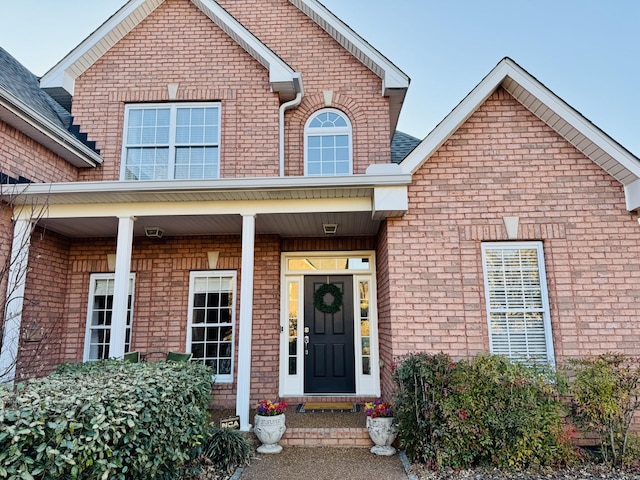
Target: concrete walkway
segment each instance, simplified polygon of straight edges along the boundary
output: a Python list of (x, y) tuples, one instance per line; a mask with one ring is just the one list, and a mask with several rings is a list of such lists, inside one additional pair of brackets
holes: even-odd
[(250, 465), (241, 472), (238, 480), (370, 480), (374, 479), (387, 480), (408, 480), (403, 464), (398, 454), (388, 457), (374, 455), (364, 448), (330, 448), (326, 447), (318, 448), (286, 447), (280, 454), (260, 454), (252, 460)]

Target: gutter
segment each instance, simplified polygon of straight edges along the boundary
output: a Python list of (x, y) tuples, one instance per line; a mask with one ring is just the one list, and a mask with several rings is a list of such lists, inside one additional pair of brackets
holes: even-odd
[(297, 93), (294, 99), (281, 105), (279, 111), (279, 177), (285, 177), (285, 113), (287, 110), (295, 108), (300, 105), (304, 92), (301, 75), (296, 72), (294, 79), (294, 86)]

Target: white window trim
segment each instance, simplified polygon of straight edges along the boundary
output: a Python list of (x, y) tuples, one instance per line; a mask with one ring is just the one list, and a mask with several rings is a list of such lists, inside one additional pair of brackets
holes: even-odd
[[(231, 361), (230, 374), (221, 375), (216, 373), (214, 377), (215, 383), (232, 383), (234, 379), (235, 358), (236, 330), (237, 323), (236, 316), (237, 290), (237, 272), (233, 270), (208, 270), (204, 271), (194, 271), (190, 272), (188, 311), (187, 333), (186, 338), (187, 351), (192, 352), (191, 348), (193, 320), (193, 291), (196, 278), (210, 277), (227, 278), (231, 278), (233, 287), (233, 296), (231, 308), (231, 322), (233, 339), (231, 343)], [(193, 359), (193, 361), (198, 361), (198, 359)]]
[[(220, 178), (222, 140), (221, 107), (221, 102), (186, 102), (184, 103), (143, 103), (129, 104), (125, 105), (123, 132), (122, 133), (122, 144), (120, 172), (120, 181), (140, 181), (138, 180), (126, 180), (126, 168), (128, 141), (127, 137), (129, 118), (129, 111), (134, 110), (157, 109), (159, 108), (170, 109), (169, 142), (166, 146), (169, 150), (168, 169), (168, 179), (154, 179), (149, 181), (175, 180), (175, 164), (176, 140), (175, 141), (177, 108), (192, 108), (196, 107), (207, 108), (217, 108), (218, 114), (218, 123), (219, 127), (217, 144), (215, 145), (218, 149), (218, 166), (215, 178)], [(142, 145), (130, 146), (133, 147), (139, 147)], [(156, 144), (147, 146), (160, 146)], [(206, 146), (215, 146), (206, 144)]]
[(488, 279), (486, 259), (486, 251), (497, 249), (510, 249), (514, 250), (533, 249), (537, 250), (538, 265), (542, 305), (542, 313), (546, 347), (547, 363), (554, 368), (555, 360), (550, 312), (550, 306), (548, 292), (548, 286), (545, 265), (544, 251), (542, 242), (483, 242), (481, 246), (482, 250), (482, 261), (485, 295), (485, 300), (490, 350), (493, 354), (493, 342), (491, 326), (491, 322), (490, 293)]
[[(353, 175), (353, 127), (350, 118), (343, 111), (333, 108), (325, 108), (315, 111), (307, 120), (304, 129), (304, 176), (320, 177), (325, 176), (333, 176), (318, 174), (310, 175), (308, 171), (308, 140), (310, 136), (348, 135), (349, 161), (349, 172), (346, 174), (341, 174), (338, 176)], [(324, 128), (310, 128), (310, 123), (319, 115), (325, 113), (335, 113), (344, 119), (347, 123), (347, 127)]]
[[(90, 359), (89, 356), (90, 352), (91, 324), (91, 319), (93, 312), (93, 302), (95, 291), (96, 280), (115, 280), (115, 273), (95, 273), (90, 275), (90, 280), (86, 320), (85, 340), (83, 358), (83, 362), (94, 361), (99, 361), (96, 359)], [(131, 285), (129, 294), (131, 297), (131, 326), (130, 345), (133, 345), (134, 302), (135, 300), (134, 294), (135, 290), (135, 273), (130, 273), (130, 285)]]

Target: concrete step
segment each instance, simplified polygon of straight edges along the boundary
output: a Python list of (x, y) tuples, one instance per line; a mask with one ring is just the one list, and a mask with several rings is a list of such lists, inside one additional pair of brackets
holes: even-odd
[(329, 447), (364, 448), (370, 448), (373, 444), (369, 436), (367, 429), (363, 427), (328, 427), (322, 428), (288, 427), (279, 444), (283, 446), (316, 447), (324, 446)]

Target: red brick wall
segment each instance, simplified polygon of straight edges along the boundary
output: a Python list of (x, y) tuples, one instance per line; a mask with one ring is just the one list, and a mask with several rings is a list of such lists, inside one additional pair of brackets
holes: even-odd
[(15, 178), (22, 176), (36, 183), (73, 181), (77, 179), (78, 169), (6, 123), (0, 121), (0, 172), (5, 173)]
[[(17, 371), (19, 376), (24, 372), (35, 374), (46, 370), (57, 361), (57, 346), (46, 340), (56, 335), (47, 335), (55, 326), (55, 320), (59, 310), (59, 304), (51, 305), (48, 300), (56, 298), (56, 291), (61, 288), (65, 278), (56, 276), (62, 267), (58, 262), (59, 246), (55, 235), (51, 236), (51, 245), (47, 234), (40, 238), (41, 233), (37, 233), (34, 237), (29, 260), (30, 274), (27, 282), (36, 277), (36, 272), (42, 272), (42, 277), (38, 277), (38, 283), (28, 283), (27, 298), (25, 302), (25, 315), (23, 319), (23, 329), (28, 328), (39, 330), (40, 326), (46, 334), (47, 339), (22, 344), (21, 349), (22, 358)], [(77, 179), (78, 169), (6, 123), (0, 121), (0, 171), (16, 179), (21, 176), (38, 183), (49, 182), (73, 181)], [(0, 262), (8, 265), (10, 258), (13, 238), (12, 209), (5, 204), (0, 207)], [(6, 298), (6, 274), (0, 278), (0, 298)], [(4, 318), (0, 318), (0, 335), (2, 330)], [(34, 302), (38, 302), (45, 306), (39, 309)], [(37, 218), (41, 212), (35, 211), (33, 218)], [(43, 270), (39, 267), (44, 264), (48, 265)], [(50, 252), (53, 258), (46, 258)], [(39, 337), (40, 333), (33, 333)]]
[(66, 319), (65, 308), (69, 267), (68, 260), (68, 239), (51, 232), (37, 228), (32, 236), (23, 311), (19, 360), (17, 367), (17, 380), (23, 380), (30, 377), (46, 375), (61, 363), (60, 351), (61, 347), (61, 332)]
[[(113, 180), (119, 178), (125, 103), (168, 101), (167, 83), (179, 83), (178, 101), (220, 101), (222, 106), (221, 173), (222, 178), (273, 176), (279, 175), (278, 124), (279, 99), (270, 89), (267, 71), (188, 0), (167, 0), (76, 80), (73, 110), (76, 121), (101, 150), (105, 163), (99, 170), (82, 172), (81, 180)], [(287, 175), (302, 175), (303, 133), (304, 123), (313, 112), (324, 107), (322, 92), (327, 89), (335, 92), (333, 106), (348, 114), (354, 126), (355, 173), (362, 173), (369, 164), (389, 161), (389, 132), (388, 99), (381, 97), (381, 80), (350, 55), (314, 23), (286, 0), (274, 2), (221, 2), (225, 7), (295, 69), (302, 72), (306, 93), (301, 107), (287, 113)]]
[(391, 309), (394, 313), (393, 352), (395, 356), (414, 351), (447, 352), (456, 357), (464, 357), (489, 349), (481, 257), (481, 241), (507, 240), (503, 220), (505, 216), (520, 216), (519, 240), (543, 240), (548, 282), (555, 353), (559, 359), (614, 350), (636, 355), (640, 336), (637, 320), (640, 303), (637, 286), (640, 267), (634, 260), (640, 255), (639, 229), (636, 215), (626, 211), (622, 186), (529, 112), (501, 89), (492, 96), (439, 150), (415, 175), (409, 191), (410, 199), (409, 211), (404, 217), (388, 221)]
[(287, 0), (272, 0), (268, 2), (257, 2), (253, 0), (225, 0), (218, 2), (295, 70), (302, 73), (305, 90), (305, 96), (300, 107), (287, 113), (287, 175), (303, 175), (303, 131), (306, 120), (317, 110), (325, 107), (322, 91), (333, 91), (332, 107), (341, 110), (349, 116), (354, 128), (354, 173), (364, 173), (367, 166), (373, 163), (388, 163), (390, 159), (390, 144), (388, 99), (381, 97), (382, 84), (380, 79), (345, 50), (338, 43)]
[(394, 362), (392, 338), (393, 330), (393, 323), (394, 319), (390, 307), (390, 281), (391, 267), (389, 263), (389, 257), (388, 234), (386, 222), (382, 226), (378, 238), (378, 244), (376, 252), (377, 307), (378, 311), (378, 328), (379, 350), (382, 398), (391, 398), (391, 393), (394, 389), (393, 382), (391, 376), (391, 370)]
[[(188, 306), (189, 275), (192, 270), (209, 270), (207, 252), (220, 251), (217, 270), (232, 270), (237, 272), (235, 364), (237, 368), (237, 345), (239, 330), (239, 304), (241, 273), (241, 239), (237, 236), (214, 237), (166, 237), (158, 241), (137, 236), (134, 240), (131, 269), (136, 274), (134, 300), (134, 316), (132, 336), (132, 349), (147, 352), (183, 351), (187, 349), (186, 341)], [(47, 261), (34, 264), (33, 278), (37, 278), (37, 283), (30, 283), (29, 292), (42, 294), (37, 305), (47, 305), (47, 318), (57, 319), (64, 312), (65, 323), (58, 325), (60, 334), (51, 340), (61, 348), (44, 366), (50, 369), (62, 361), (73, 362), (82, 361), (85, 336), (90, 274), (108, 272), (107, 254), (115, 253), (115, 239), (109, 238), (65, 241), (52, 234), (47, 234), (34, 254)], [(260, 236), (256, 236), (255, 259), (253, 332), (253, 347), (251, 367), (251, 402), (255, 403), (263, 398), (276, 398), (278, 394), (280, 327), (280, 267), (281, 241), (288, 251), (313, 250), (373, 249), (375, 240), (371, 238), (345, 239), (281, 239), (276, 236)], [(219, 406), (234, 406), (236, 384), (216, 384), (214, 391), (214, 403)], [(42, 283), (51, 284), (54, 288), (46, 295)], [(22, 372), (25, 376), (35, 372), (25, 367)], [(28, 310), (26, 317), (34, 310)]]

